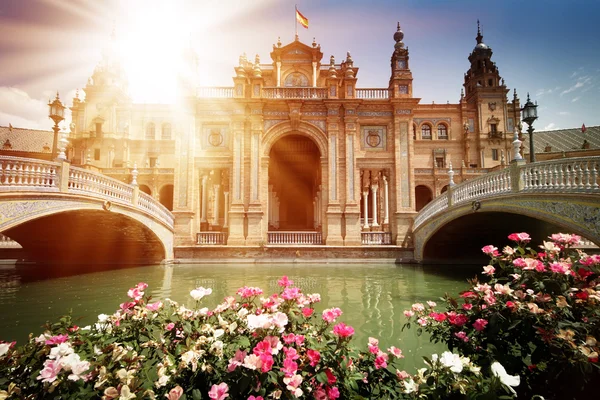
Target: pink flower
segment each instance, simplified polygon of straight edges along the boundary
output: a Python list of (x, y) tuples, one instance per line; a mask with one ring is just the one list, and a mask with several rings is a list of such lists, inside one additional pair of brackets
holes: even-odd
[(60, 361), (60, 357), (55, 360), (48, 359), (44, 363), (44, 368), (40, 371), (40, 375), (37, 378), (37, 380), (42, 380), (42, 382), (54, 382), (56, 379), (58, 374), (61, 370), (62, 366)]
[(350, 326), (347, 325), (343, 323), (339, 323), (338, 325), (334, 326), (333, 331), (334, 335), (341, 337), (339, 338), (344, 338), (352, 336), (354, 333), (354, 329)]
[(463, 307), (462, 305), (463, 310), (468, 311), (472, 309), (473, 305), (469, 303), (465, 303), (464, 305), (463, 303)]
[(242, 365), (247, 354), (247, 351), (242, 351), (238, 349), (236, 352), (235, 356), (231, 359), (229, 360), (228, 371), (229, 372), (230, 372), (234, 371), (237, 367)]
[(554, 242), (559, 243), (565, 245), (577, 245), (581, 241), (581, 237), (577, 235), (569, 234), (558, 233), (556, 234), (552, 234), (550, 237)]
[(63, 343), (67, 341), (68, 339), (68, 335), (64, 334), (60, 334), (46, 339), (45, 344), (48, 345), (55, 345)]
[(309, 360), (310, 365), (313, 367), (314, 367), (319, 363), (320, 359), (320, 355), (319, 351), (310, 349), (308, 351), (307, 349), (306, 355)]
[(246, 286), (241, 288), (235, 293), (241, 296), (243, 298), (248, 298), (263, 294), (263, 290), (257, 287), (250, 287)]
[(413, 311), (418, 312), (424, 311), (424, 305), (421, 303), (416, 303), (411, 306), (411, 307)]
[(448, 320), (451, 325), (460, 326), (464, 325), (468, 320), (468, 318), (463, 314), (457, 314), (456, 312), (452, 311), (447, 313)]
[(172, 322), (168, 323), (165, 327), (165, 330), (170, 331), (175, 327), (175, 324)]
[(516, 242), (520, 242), (527, 243), (531, 241), (531, 239), (530, 235), (524, 232), (520, 232), (522, 233), (513, 233), (508, 236), (508, 239)]
[(295, 287), (286, 287), (282, 293), (281, 297), (286, 300), (293, 300), (297, 298), (301, 295), (300, 290), (299, 288)]
[(141, 282), (137, 284), (136, 288), (141, 291), (145, 290), (148, 286), (148, 284), (143, 282)]
[(483, 268), (484, 271), (483, 274), (490, 276), (494, 275), (495, 271), (495, 268), (493, 266), (489, 265), (485, 266)]
[(426, 326), (428, 323), (426, 319), (424, 318), (419, 318), (417, 321), (419, 325), (424, 326)]
[(127, 311), (135, 306), (137, 304), (134, 302), (125, 302), (120, 304), (120, 308), (124, 311)]
[(210, 399), (217, 400), (222, 400), (228, 397), (229, 396), (228, 391), (228, 386), (226, 383), (222, 383), (218, 385), (213, 385), (211, 389), (208, 394)]
[(378, 354), (380, 351), (379, 347), (376, 345), (368, 344), (368, 349), (370, 353), (374, 354)]
[(402, 371), (396, 370), (396, 375), (399, 380), (403, 380), (409, 377), (410, 376), (406, 371)]
[(181, 397), (183, 393), (183, 390), (178, 384), (175, 388), (171, 389), (167, 395), (165, 395), (168, 399), (169, 400), (177, 400)]
[(325, 370), (326, 375), (328, 380), (328, 384), (331, 385), (336, 383), (337, 382), (337, 378), (336, 377), (332, 372), (329, 368)]
[(328, 398), (333, 400), (339, 398), (340, 395), (339, 390), (337, 387), (331, 387), (327, 389), (327, 392)]
[(374, 362), (376, 370), (377, 369), (384, 368), (388, 367), (387, 366), (388, 355), (386, 353), (382, 353), (376, 357)]
[(287, 359), (296, 360), (300, 357), (295, 349), (291, 347), (284, 347), (283, 350), (285, 355)]
[(248, 400), (263, 400), (265, 399), (261, 396), (258, 396), (256, 397), (252, 395), (248, 397)]
[(445, 314), (443, 313), (439, 313), (432, 312), (429, 316), (435, 320), (439, 322), (443, 322), (447, 318)]
[(278, 285), (283, 287), (286, 288), (292, 285), (293, 285), (294, 282), (291, 280), (289, 280), (287, 276), (283, 276), (278, 282)]
[(461, 332), (454, 333), (455, 336), (460, 339), (464, 341), (465, 343), (469, 341), (469, 339), (467, 335), (464, 331), (459, 331)]
[(274, 363), (274, 360), (271, 354), (264, 353), (259, 356), (261, 363), (261, 372), (268, 372), (271, 370)]
[(401, 349), (394, 347), (396, 346), (390, 346), (392, 347), (388, 348), (388, 352), (397, 358), (404, 358), (404, 356), (402, 353)]
[(157, 302), (149, 304), (146, 306), (148, 310), (152, 311), (156, 311), (162, 307), (162, 303), (161, 301), (157, 301)]
[(481, 331), (485, 328), (488, 323), (488, 321), (484, 319), (478, 319), (473, 323), (473, 327), (478, 331)]
[(331, 308), (323, 311), (322, 316), (323, 320), (329, 323), (335, 322), (335, 321), (338, 317), (342, 315), (342, 311), (338, 308)]
[(144, 293), (142, 290), (138, 289), (138, 287), (136, 287), (128, 290), (127, 294), (128, 296), (136, 301), (138, 301), (143, 297)]
[(286, 377), (291, 377), (295, 374), (298, 369), (298, 364), (290, 358), (286, 358), (283, 363), (283, 368), (280, 369), (284, 372), (284, 373)]
[(266, 353), (271, 354), (271, 345), (269, 341), (263, 340), (257, 344), (253, 350), (253, 354), (258, 355)]
[(410, 310), (405, 310), (404, 313), (405, 317), (410, 318), (413, 316), (414, 316), (414, 312)]
[(487, 245), (482, 248), (482, 252), (487, 255), (489, 256), (496, 257), (500, 255), (500, 254), (498, 251), (497, 247), (491, 245)]
[(308, 318), (313, 314), (314, 310), (314, 309), (306, 307), (304, 308), (302, 308), (302, 313), (305, 318)]

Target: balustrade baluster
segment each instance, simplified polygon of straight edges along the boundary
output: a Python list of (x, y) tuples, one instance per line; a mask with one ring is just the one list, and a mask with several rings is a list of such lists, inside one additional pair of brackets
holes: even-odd
[(599, 185), (598, 184), (598, 163), (597, 161), (593, 161), (592, 164), (592, 185), (593, 189), (597, 189)]
[(585, 185), (584, 184), (584, 176), (583, 169), (581, 165), (581, 162), (577, 162), (577, 179), (578, 189), (584, 189)]
[(585, 189), (587, 190), (591, 189), (590, 179), (590, 175), (589, 166), (590, 161), (588, 160), (589, 161), (585, 161), (585, 168), (584, 172), (585, 178)]
[(572, 178), (571, 169), (571, 165), (566, 165), (565, 177), (566, 179), (566, 186), (565, 184), (566, 189), (571, 189), (572, 185), (572, 181), (571, 183)]

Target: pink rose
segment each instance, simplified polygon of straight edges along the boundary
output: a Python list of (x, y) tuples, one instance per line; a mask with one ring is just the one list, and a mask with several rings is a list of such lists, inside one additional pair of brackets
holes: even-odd
[(314, 367), (319, 363), (320, 359), (320, 355), (319, 351), (315, 350), (309, 349), (306, 354), (307, 357), (311, 366)]
[(228, 390), (229, 388), (227, 384), (223, 382), (224, 383), (222, 383), (218, 385), (214, 384), (208, 394), (210, 399), (217, 400), (223, 400), (228, 397), (229, 397)]
[(136, 301), (138, 301), (143, 297), (144, 293), (144, 292), (139, 289), (137, 288), (139, 287), (134, 287), (136, 288), (131, 288), (127, 293), (128, 296)]
[(161, 301), (157, 301), (157, 302), (149, 304), (146, 306), (148, 310), (152, 311), (156, 311), (162, 307), (162, 303)]
[(488, 321), (484, 319), (478, 319), (473, 323), (473, 327), (478, 331), (481, 331), (485, 328), (488, 323)]
[(404, 356), (402, 353), (401, 349), (394, 347), (396, 346), (390, 346), (392, 347), (388, 348), (388, 352), (397, 358), (404, 358)]
[(60, 334), (55, 336), (54, 336), (47, 339), (45, 342), (46, 345), (55, 345), (63, 343), (67, 341), (68, 339), (68, 335), (64, 334)]
[(283, 276), (278, 282), (279, 286), (286, 288), (292, 285), (293, 285), (294, 282), (290, 280), (289, 280), (287, 276)]
[(42, 380), (42, 382), (50, 382), (50, 383), (55, 381), (59, 372), (60, 372), (62, 367), (59, 359), (53, 360), (49, 359), (44, 362), (44, 368), (40, 371), (40, 375), (37, 378), (37, 380)]
[(323, 311), (322, 316), (323, 320), (329, 323), (331, 323), (335, 321), (338, 317), (342, 315), (342, 311), (338, 308), (331, 308)]
[(176, 325), (172, 322), (170, 323), (168, 323), (165, 327), (165, 328), (167, 331), (171, 331), (175, 326)]
[(487, 245), (482, 248), (482, 252), (487, 255), (489, 256), (496, 257), (500, 255), (500, 254), (498, 251), (497, 247), (491, 245)]
[(353, 328), (343, 323), (339, 323), (338, 325), (334, 326), (333, 331), (334, 335), (341, 337), (339, 338), (344, 338), (352, 336), (355, 332)]
[(171, 389), (167, 395), (165, 396), (169, 399), (167, 400), (177, 400), (181, 397), (183, 393), (183, 390), (178, 384), (175, 388)]
[(516, 242), (520, 242), (527, 243), (531, 241), (530, 235), (524, 232), (520, 232), (522, 233), (513, 233), (508, 236), (508, 239)]
[(490, 276), (494, 275), (495, 271), (495, 268), (493, 266), (489, 265), (485, 266), (483, 268), (484, 271), (483, 274)]
[(306, 307), (304, 308), (302, 308), (302, 313), (305, 318), (308, 318), (313, 314), (314, 310), (314, 309)]

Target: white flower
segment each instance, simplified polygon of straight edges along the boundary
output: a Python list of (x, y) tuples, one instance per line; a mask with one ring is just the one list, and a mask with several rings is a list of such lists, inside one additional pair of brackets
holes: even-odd
[(101, 323), (103, 323), (107, 321), (109, 317), (108, 315), (104, 314), (99, 314), (98, 317), (98, 321)]
[(0, 357), (5, 355), (8, 351), (10, 347), (10, 344), (6, 343), (1, 343), (0, 346)]
[(203, 298), (204, 296), (209, 295), (212, 293), (212, 289), (210, 288), (198, 287), (190, 292), (191, 297), (195, 300), (197, 301)]
[(520, 376), (516, 375), (515, 376), (507, 374), (505, 368), (498, 362), (494, 362), (491, 366), (492, 373), (501, 380), (500, 381), (510, 389), (512, 393), (516, 395), (516, 391), (511, 387), (517, 387), (520, 383)]
[(263, 314), (259, 315), (249, 314), (247, 317), (247, 325), (249, 330), (252, 331), (259, 328), (268, 329), (271, 325), (270, 319), (268, 314)]
[(447, 351), (442, 354), (440, 360), (441, 364), (446, 367), (450, 368), (451, 372), (460, 373), (463, 369), (463, 364), (461, 360), (459, 355), (448, 351)]
[(403, 381), (404, 387), (405, 385), (404, 393), (412, 393), (418, 390), (418, 384), (411, 378), (408, 379)]
[(50, 359), (54, 359), (58, 357), (61, 357), (66, 356), (74, 352), (72, 348), (70, 343), (66, 342), (64, 342), (51, 349), (49, 357)]

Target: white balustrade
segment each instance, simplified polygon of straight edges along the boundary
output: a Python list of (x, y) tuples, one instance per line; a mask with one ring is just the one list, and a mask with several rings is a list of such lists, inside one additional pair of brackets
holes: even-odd
[(197, 91), (197, 97), (204, 98), (234, 98), (234, 87), (199, 87)]
[[(414, 220), (413, 231), (423, 224), (426, 220), (444, 211), (451, 205), (453, 206), (488, 197), (510, 193), (600, 193), (599, 181), (600, 177), (600, 156), (571, 158), (532, 163), (523, 165), (514, 164), (510, 167), (469, 180), (455, 186), (432, 201), (421, 210)], [(511, 178), (511, 172), (514, 168), (519, 181), (513, 184)], [(518, 186), (522, 186), (522, 190), (514, 191)], [(449, 202), (448, 195), (452, 196)]]
[[(103, 199), (112, 203), (117, 203), (143, 209), (147, 213), (162, 221), (168, 226), (172, 228), (174, 224), (174, 218), (169, 210), (153, 198), (142, 192), (138, 196), (138, 202), (134, 205), (134, 187), (117, 180), (93, 171), (71, 166), (67, 163), (6, 156), (0, 156), (0, 192), (28, 191), (45, 192), (58, 192), (65, 191), (72, 194), (85, 195)], [(60, 182), (63, 165), (68, 169), (68, 182)]]
[(58, 191), (58, 184), (57, 163), (41, 160), (22, 158), (7, 156), (2, 156), (0, 159), (0, 186), (1, 190), (18, 191), (31, 190)]
[(262, 89), (262, 97), (269, 99), (292, 99), (296, 98), (307, 99), (323, 99), (327, 98), (327, 88), (301, 87), (266, 87)]
[(356, 88), (356, 98), (358, 99), (373, 100), (386, 99), (390, 98), (390, 93), (389, 89), (385, 88)]
[(366, 245), (392, 245), (392, 237), (391, 232), (361, 232), (361, 244)]
[(223, 232), (201, 232), (197, 234), (197, 244), (204, 245), (226, 245), (226, 234)]
[(296, 232), (290, 231), (276, 231), (274, 232), (268, 232), (268, 244), (277, 245), (322, 245), (322, 232), (314, 232), (300, 231)]

